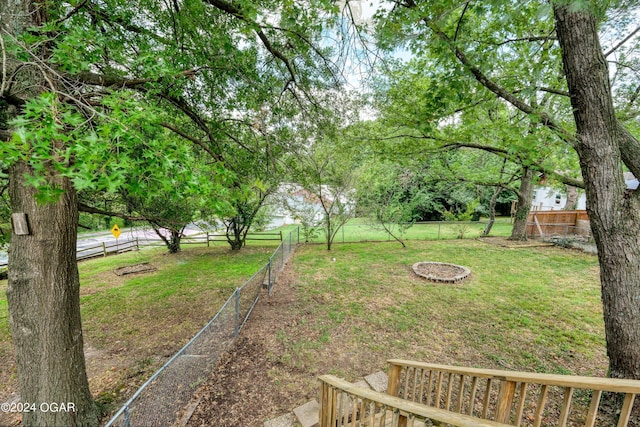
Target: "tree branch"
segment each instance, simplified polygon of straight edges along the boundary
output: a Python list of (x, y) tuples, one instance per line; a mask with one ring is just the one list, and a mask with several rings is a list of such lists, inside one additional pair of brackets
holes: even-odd
[(88, 0), (82, 0), (79, 4), (70, 11), (63, 17), (55, 21), (56, 25), (60, 24), (73, 16), (77, 13), (84, 7)]
[(634, 36), (640, 31), (640, 27), (638, 27), (634, 30), (630, 34), (604, 54), (605, 59), (607, 57), (614, 52), (625, 43)]
[[(160, 83), (168, 77), (166, 76), (162, 76), (154, 78), (140, 79), (130, 79), (115, 75), (109, 75), (94, 73), (86, 71), (67, 77), (87, 85), (107, 87), (134, 88), (149, 83)], [(189, 78), (193, 78), (199, 70), (195, 69), (189, 69), (176, 74), (170, 77), (174, 79), (186, 77)]]
[[(468, 148), (475, 149), (491, 153), (510, 160), (520, 164), (522, 164), (520, 159), (515, 160), (508, 150), (497, 147), (486, 146), (479, 144), (464, 142), (457, 142), (443, 145), (441, 149), (450, 150), (461, 148)], [(584, 182), (564, 175), (556, 171), (546, 168), (539, 164), (531, 162), (528, 166), (529, 168), (545, 174), (552, 177), (562, 183), (583, 189), (585, 188)]]
[(170, 124), (166, 123), (160, 123), (160, 127), (161, 126), (171, 131), (192, 142), (204, 150), (213, 158), (221, 162), (220, 156), (211, 150), (211, 148), (207, 146), (204, 142), (196, 138), (191, 136), (174, 126)]
[[(548, 113), (544, 111), (536, 111), (533, 107), (516, 96), (492, 80), (486, 75), (471, 61), (460, 47), (430, 19), (422, 16), (421, 20), (438, 38), (447, 43), (455, 56), (458, 60), (473, 76), (477, 81), (487, 89), (508, 102), (526, 114), (538, 117), (541, 123), (558, 134), (564, 140), (572, 144), (576, 143), (575, 135), (570, 133), (554, 121)], [(414, 0), (407, 0), (407, 6), (411, 8), (418, 7)]]
[(134, 221), (146, 221), (152, 223), (171, 223), (180, 224), (180, 221), (172, 221), (161, 218), (142, 216), (137, 216), (124, 213), (120, 212), (109, 211), (94, 207), (86, 204), (82, 202), (78, 202), (78, 210), (85, 213), (119, 217), (127, 220)]
[(258, 23), (248, 18), (241, 8), (224, 0), (203, 0), (218, 9), (243, 21), (249, 25), (260, 39), (266, 49), (275, 57), (282, 61), (289, 73), (292, 80), (295, 82), (297, 81), (295, 72), (292, 64), (288, 58), (281, 52), (275, 48)]

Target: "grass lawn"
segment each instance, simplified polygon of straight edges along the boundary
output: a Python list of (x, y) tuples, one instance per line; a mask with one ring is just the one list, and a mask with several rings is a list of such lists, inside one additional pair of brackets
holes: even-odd
[[(220, 376), (222, 389), (212, 394), (216, 405), (204, 409), (223, 418), (225, 410), (239, 423), (238, 412), (252, 417), (254, 421), (283, 413), (317, 395), (317, 375), (331, 373), (353, 381), (385, 367), (387, 358), (401, 358), (477, 367), (604, 376), (607, 369), (597, 259), (593, 255), (551, 247), (522, 247), (513, 249), (469, 239), (465, 240), (409, 240), (407, 249), (394, 242), (337, 245), (328, 253), (321, 244), (301, 246), (294, 256), (292, 264), (274, 288), (274, 294), (261, 301), (229, 359), (230, 371)], [(114, 408), (135, 391), (140, 384), (188, 341), (214, 315), (233, 290), (263, 265), (275, 247), (254, 242), (238, 253), (232, 253), (224, 243), (211, 248), (188, 246), (179, 255), (168, 256), (163, 249), (152, 249), (80, 263), (82, 312), (90, 384), (93, 392), (106, 411)], [(16, 376), (7, 321), (6, 282), (0, 284), (0, 402), (16, 389)], [(463, 283), (454, 285), (432, 284), (417, 277), (410, 268), (416, 261), (438, 261), (465, 265), (473, 274)], [(115, 268), (148, 261), (159, 270), (151, 273), (120, 277), (112, 273)], [(224, 399), (243, 398), (238, 407)]]
[[(295, 258), (294, 269), (298, 275), (297, 284), (303, 304), (313, 310), (309, 325), (323, 341), (333, 342), (333, 331), (342, 330), (352, 346), (375, 353), (382, 350), (390, 356), (485, 367), (504, 365), (523, 370), (556, 373), (602, 374), (606, 368), (604, 361), (604, 337), (597, 260), (595, 256), (554, 248), (530, 248), (508, 249), (474, 241), (412, 242), (404, 250), (392, 244), (362, 245), (338, 245), (329, 253), (318, 247), (303, 247)], [(471, 269), (473, 276), (461, 285), (431, 284), (415, 276), (409, 269), (416, 261), (435, 261), (459, 264)]]
[[(285, 271), (273, 289), (272, 296), (262, 301), (227, 360), (211, 378), (201, 395), (203, 399), (189, 426), (197, 426), (213, 418), (222, 425), (260, 425), (264, 421), (283, 414), (318, 396), (317, 375), (333, 374), (354, 382), (371, 373), (387, 369), (386, 360), (393, 358), (475, 367), (600, 376), (605, 376), (607, 367), (597, 259), (594, 255), (553, 247), (530, 247), (508, 248), (475, 240), (425, 241), (410, 240), (405, 250), (396, 243), (339, 244), (329, 252), (320, 245), (301, 246), (295, 254), (290, 269)], [(434, 284), (417, 277), (410, 268), (417, 261), (448, 262), (466, 266), (472, 270), (472, 276), (460, 284)]]
[[(218, 244), (211, 248), (188, 246), (178, 255), (168, 255), (163, 248), (152, 248), (106, 258), (100, 258), (79, 263), (81, 283), (81, 307), (88, 371), (91, 389), (106, 412), (130, 396), (139, 386), (202, 328), (214, 315), (235, 289), (264, 264), (275, 248), (250, 246), (237, 253), (232, 253), (226, 245)], [(0, 281), (0, 402), (10, 401), (10, 393), (17, 390), (17, 377), (9, 328), (6, 295), (6, 281)], [(155, 272), (120, 277), (114, 274), (115, 268), (146, 262), (157, 268)], [(7, 424), (0, 413), (0, 425)]]
[[(485, 227), (488, 220), (484, 218), (479, 222), (427, 222), (414, 224), (403, 232), (398, 233), (397, 226), (392, 228), (392, 232), (403, 240), (438, 240), (455, 239), (462, 235), (465, 238), (476, 238), (480, 236)], [(366, 218), (353, 218), (338, 231), (334, 239), (335, 243), (374, 241), (389, 241), (393, 239), (381, 226)], [(509, 236), (512, 228), (510, 218), (502, 217), (495, 220), (490, 236)], [(315, 236), (309, 240), (313, 243), (324, 243), (326, 239), (324, 231), (320, 228)], [(305, 237), (300, 235), (303, 242)]]

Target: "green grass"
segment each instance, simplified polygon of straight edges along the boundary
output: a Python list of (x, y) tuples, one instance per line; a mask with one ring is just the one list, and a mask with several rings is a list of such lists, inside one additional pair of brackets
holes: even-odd
[[(511, 366), (522, 370), (558, 373), (567, 372), (605, 374), (606, 365), (597, 260), (595, 256), (556, 248), (527, 248), (509, 249), (469, 240), (423, 242), (410, 241), (406, 250), (392, 244), (338, 244), (330, 253), (318, 246), (303, 247), (297, 253), (294, 264), (302, 309), (312, 312), (305, 322), (311, 330), (307, 335), (325, 336), (327, 330), (342, 330), (340, 339), (329, 339), (333, 345), (345, 346), (343, 352), (353, 347), (376, 354), (378, 362), (394, 357), (486, 367)], [(441, 261), (467, 266), (472, 270), (472, 277), (462, 284), (450, 285), (429, 283), (415, 276), (409, 268), (417, 261)], [(301, 365), (316, 363), (310, 360), (295, 362)], [(313, 357), (327, 357), (317, 351)]]
[[(91, 387), (100, 401), (110, 405), (135, 391), (136, 387), (188, 341), (211, 319), (233, 292), (266, 263), (274, 248), (250, 246), (238, 252), (231, 252), (227, 246), (220, 245), (212, 248), (188, 246), (177, 255), (169, 255), (164, 248), (148, 248), (140, 251), (80, 262), (79, 267), (81, 282), (81, 308), (85, 346), (95, 354), (87, 360)], [(0, 285), (0, 398), (17, 388), (15, 365), (8, 322), (5, 280)], [(114, 269), (145, 262), (157, 268), (155, 272), (125, 276), (115, 276)]]
[[(276, 285), (275, 294), (282, 288), (289, 299), (286, 304), (275, 304), (273, 315), (283, 317), (273, 325), (265, 325), (272, 337), (262, 356), (274, 362), (268, 373), (273, 382), (311, 396), (317, 394), (315, 376), (329, 372), (352, 380), (385, 367), (388, 358), (402, 358), (468, 366), (604, 376), (607, 366), (596, 256), (552, 247), (509, 249), (473, 240), (455, 240), (409, 241), (405, 250), (395, 243), (339, 244), (327, 252), (322, 245), (301, 246), (294, 256), (291, 283)], [(278, 242), (249, 242), (247, 247), (235, 254), (224, 243), (209, 247), (187, 246), (179, 255), (167, 255), (161, 247), (80, 263), (82, 312), (85, 342), (100, 354), (89, 362), (92, 389), (111, 409), (189, 340), (215, 313), (232, 292), (265, 263)], [(472, 269), (472, 277), (457, 285), (432, 284), (417, 277), (409, 268), (417, 261), (439, 261), (463, 265)], [(16, 376), (12, 364), (5, 292), (0, 293), (0, 359), (4, 362), (0, 378), (6, 389), (15, 388)], [(130, 277), (115, 277), (114, 268), (149, 261), (158, 271)], [(368, 227), (357, 220), (350, 226), (364, 229)], [(5, 289), (7, 282), (0, 282), (0, 291)]]
[[(460, 234), (466, 238), (476, 238), (480, 236), (486, 225), (487, 220), (483, 218), (481, 222), (472, 223), (468, 222), (446, 222), (416, 223), (399, 234), (396, 226), (391, 231), (403, 240), (447, 240), (459, 238)], [(347, 222), (337, 233), (334, 239), (334, 243), (375, 241), (389, 241), (394, 240), (381, 226), (366, 218), (354, 218)], [(494, 224), (490, 236), (500, 236), (505, 237), (510, 235), (512, 226), (509, 218), (498, 218)], [(316, 236), (309, 241), (313, 243), (323, 243), (326, 239), (324, 231), (320, 229)]]

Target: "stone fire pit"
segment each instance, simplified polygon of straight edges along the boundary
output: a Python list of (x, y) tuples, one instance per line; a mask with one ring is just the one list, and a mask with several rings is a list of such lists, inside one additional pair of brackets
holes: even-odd
[(470, 275), (471, 271), (465, 267), (453, 264), (437, 262), (418, 262), (412, 265), (413, 270), (417, 275), (433, 282), (444, 283), (457, 283), (462, 281)]

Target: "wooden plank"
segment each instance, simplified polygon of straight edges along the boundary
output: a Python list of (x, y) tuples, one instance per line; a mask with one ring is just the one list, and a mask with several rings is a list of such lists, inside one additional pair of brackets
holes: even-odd
[(389, 368), (388, 379), (387, 394), (397, 397), (399, 393), (400, 379), (401, 373), (403, 369), (401, 365), (395, 364), (391, 364)]
[(422, 403), (423, 399), (425, 382), (426, 378), (425, 370), (421, 368), (421, 379), (420, 383), (418, 399), (417, 401), (420, 403)]
[(626, 393), (640, 394), (640, 380), (606, 378), (604, 377), (593, 377), (562, 375), (488, 369), (468, 368), (419, 362), (410, 361), (398, 359), (391, 359), (388, 363), (409, 367), (421, 367), (441, 371), (446, 373), (450, 372), (483, 378), (492, 378), (502, 380), (563, 387), (568, 387)]
[(548, 385), (543, 385), (541, 391), (538, 402), (534, 422), (534, 427), (540, 427), (542, 420), (542, 414), (544, 410), (544, 406), (545, 406), (548, 393)]
[(353, 398), (352, 410), (351, 415), (351, 427), (356, 427), (356, 421), (358, 417), (358, 400), (357, 398)]
[(500, 388), (497, 405), (496, 412), (496, 420), (503, 423), (508, 423), (511, 413), (511, 409), (513, 402), (514, 397), (517, 383), (510, 381), (504, 381)]
[(571, 404), (571, 400), (573, 395), (574, 389), (570, 387), (565, 388), (562, 408), (558, 423), (558, 427), (566, 427), (566, 425), (570, 411)]
[(410, 400), (409, 395), (410, 390), (409, 387), (410, 369), (414, 370), (417, 368), (406, 368), (405, 373), (404, 383), (403, 392), (401, 397)]
[(328, 397), (327, 399), (329, 385), (327, 383), (321, 382), (320, 410), (319, 419), (319, 423), (320, 427), (325, 427), (328, 423), (326, 412), (328, 407)]
[(449, 410), (450, 410), (451, 399), (452, 395), (453, 383), (453, 373), (449, 373), (447, 381), (447, 389), (446, 394), (445, 405), (444, 409)]
[(473, 417), (473, 413), (475, 405), (475, 399), (478, 382), (479, 378), (476, 376), (474, 376), (472, 382), (471, 388), (469, 405), (470, 405), (469, 411), (469, 415)]
[(629, 421), (630, 416), (633, 408), (633, 403), (635, 398), (635, 394), (631, 393), (626, 393), (617, 427), (626, 427)]
[(418, 372), (421, 368), (414, 368), (414, 374), (412, 390), (412, 395), (410, 400), (414, 401), (418, 401), (418, 396), (417, 392), (418, 386)]
[(526, 399), (528, 383), (521, 383), (519, 397), (519, 403), (516, 412), (516, 427), (521, 426), (524, 409)]
[(591, 403), (587, 415), (585, 422), (585, 427), (594, 427), (600, 401), (602, 393), (602, 391), (598, 390), (594, 390), (592, 396)]
[(440, 371), (438, 373), (438, 377), (436, 387), (436, 391), (435, 400), (433, 406), (439, 409), (440, 405), (441, 390), (442, 384), (443, 373), (444, 372)]
[(493, 379), (489, 378), (487, 381), (483, 403), (483, 405), (482, 418), (486, 419), (488, 414), (488, 410), (490, 398), (490, 393)]
[(460, 382), (458, 393), (458, 404), (456, 412), (461, 413), (462, 413), (463, 406), (464, 400), (464, 389), (466, 377), (465, 376), (461, 374), (459, 377), (459, 384)]
[(533, 216), (534, 222), (538, 230), (539, 235), (542, 237), (544, 237), (544, 232), (543, 232), (541, 227), (539, 223), (537, 218), (537, 214), (534, 214)]
[(489, 420), (481, 420), (470, 416), (428, 406), (389, 395), (358, 387), (346, 381), (330, 375), (324, 375), (318, 378), (321, 382), (325, 382), (350, 394), (354, 395), (372, 402), (376, 402), (380, 405), (384, 405), (388, 408), (399, 409), (401, 413), (412, 414), (417, 417), (431, 419), (438, 422), (450, 424), (457, 427), (505, 427), (509, 425)]
[(361, 399), (360, 410), (360, 414), (359, 421), (363, 423), (366, 417), (366, 408), (367, 410), (366, 404), (364, 399)]
[(433, 382), (435, 374), (435, 371), (430, 370), (429, 379), (427, 390), (427, 396), (426, 405), (431, 405), (431, 398), (432, 394)]

